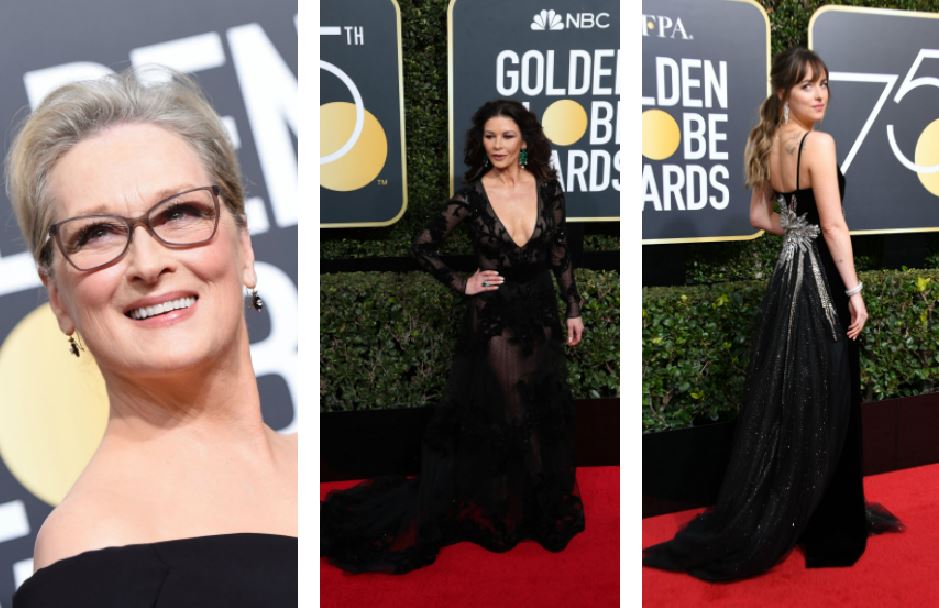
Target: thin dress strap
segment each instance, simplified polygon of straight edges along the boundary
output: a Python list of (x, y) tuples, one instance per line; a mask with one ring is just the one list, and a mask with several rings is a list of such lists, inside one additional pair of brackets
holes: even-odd
[(796, 190), (799, 191), (799, 184), (800, 170), (801, 156), (805, 139), (806, 139), (810, 131), (807, 131), (803, 136), (800, 142), (797, 157), (797, 175)]

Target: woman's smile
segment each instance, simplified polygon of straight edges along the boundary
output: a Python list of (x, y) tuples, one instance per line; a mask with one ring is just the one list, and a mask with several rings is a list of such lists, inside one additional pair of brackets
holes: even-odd
[(126, 308), (124, 314), (129, 318), (148, 327), (159, 326), (170, 324), (190, 317), (194, 312), (196, 303), (199, 295), (185, 292), (173, 292), (136, 301)]

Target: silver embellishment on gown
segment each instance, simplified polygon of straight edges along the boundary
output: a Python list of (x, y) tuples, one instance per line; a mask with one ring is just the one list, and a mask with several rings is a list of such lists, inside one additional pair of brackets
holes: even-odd
[(788, 204), (780, 193), (778, 200), (780, 207), (780, 222), (784, 232), (784, 243), (776, 266), (784, 265), (791, 277), (793, 261), (798, 253), (794, 291), (798, 291), (802, 284), (802, 256), (808, 256), (822, 308), (828, 321), (833, 339), (838, 341), (837, 315), (828, 292), (827, 285), (822, 276), (818, 260), (818, 252), (814, 242), (820, 233), (820, 226), (807, 222), (805, 214), (797, 215), (795, 194)]

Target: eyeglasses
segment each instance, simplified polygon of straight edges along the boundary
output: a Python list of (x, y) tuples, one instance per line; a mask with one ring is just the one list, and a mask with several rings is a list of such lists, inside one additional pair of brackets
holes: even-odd
[(171, 248), (185, 248), (205, 244), (213, 238), (218, 226), (220, 214), (219, 198), (220, 188), (214, 185), (177, 193), (157, 203), (144, 214), (134, 218), (113, 214), (93, 214), (68, 218), (51, 225), (48, 232), (50, 239), (55, 241), (60, 251), (71, 266), (81, 271), (91, 271), (105, 267), (121, 259), (128, 251), (136, 226), (143, 226), (150, 235), (165, 246)]

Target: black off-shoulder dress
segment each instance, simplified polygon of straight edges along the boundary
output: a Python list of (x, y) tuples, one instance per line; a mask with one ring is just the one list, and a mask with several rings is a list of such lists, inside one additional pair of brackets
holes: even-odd
[(155, 543), (110, 547), (66, 558), (40, 569), (24, 582), (14, 595), (13, 608), (242, 608), (297, 607), (298, 566), (296, 537), (268, 534), (240, 533), (196, 537)]

